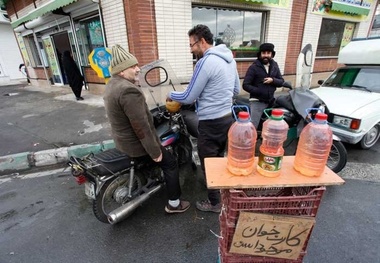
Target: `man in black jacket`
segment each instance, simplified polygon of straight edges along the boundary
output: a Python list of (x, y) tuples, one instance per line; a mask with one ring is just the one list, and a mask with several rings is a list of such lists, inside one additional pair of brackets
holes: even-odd
[(277, 63), (272, 59), (275, 55), (274, 46), (271, 42), (261, 44), (257, 55), (258, 59), (254, 61), (248, 69), (243, 82), (243, 89), (250, 93), (250, 97), (259, 100), (252, 103), (250, 103), (251, 107), (251, 119), (255, 127), (257, 129), (264, 109), (271, 105), (274, 100), (274, 93), (277, 87), (281, 87), (283, 85), (284, 81)]

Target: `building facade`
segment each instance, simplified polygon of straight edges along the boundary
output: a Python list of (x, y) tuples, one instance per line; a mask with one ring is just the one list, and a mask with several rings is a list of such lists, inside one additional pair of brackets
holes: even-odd
[(305, 45), (310, 43), (313, 48), (313, 83), (336, 68), (339, 50), (353, 38), (369, 37), (374, 22), (378, 0), (357, 1), (349, 0), (169, 0), (59, 0), (55, 1), (43, 0), (1, 0), (6, 3), (7, 10), (23, 56), (28, 65), (32, 83), (36, 85), (65, 85), (65, 76), (60, 65), (60, 55), (65, 50), (70, 50), (85, 76), (90, 90), (102, 91), (105, 82), (90, 66), (89, 55), (96, 47), (110, 47), (118, 43), (135, 55), (141, 65), (160, 59), (167, 59), (178, 78), (183, 82), (188, 82), (193, 72), (195, 59), (190, 52), (187, 31), (196, 24), (205, 24), (209, 26), (214, 35), (215, 44), (224, 43), (231, 49), (237, 62), (239, 75), (243, 79), (249, 66), (255, 58), (259, 45), (268, 41), (275, 45), (276, 54), (275, 59), (286, 79), (293, 82), (295, 78), (298, 54)]
[(19, 71), (19, 65), (23, 63), (23, 59), (20, 53), (14, 33), (10, 24), (10, 20), (8, 16), (4, 6), (0, 6), (0, 47), (1, 45), (0, 54), (0, 85), (6, 85), (14, 83), (18, 83), (21, 81), (26, 81), (26, 72), (22, 71)]

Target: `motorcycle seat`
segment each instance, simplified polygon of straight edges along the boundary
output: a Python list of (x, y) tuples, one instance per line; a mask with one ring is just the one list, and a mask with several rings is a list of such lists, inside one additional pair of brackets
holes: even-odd
[(277, 106), (282, 107), (290, 111), (291, 112), (297, 112), (295, 108), (290, 95), (282, 95), (278, 97), (277, 96), (275, 103)]
[(117, 172), (130, 168), (132, 166), (131, 161), (131, 159), (127, 154), (123, 153), (115, 148), (113, 149), (108, 150), (95, 154), (92, 158), (96, 160), (96, 162), (100, 164), (100, 165), (93, 168), (93, 170), (99, 174), (103, 175), (110, 175)]

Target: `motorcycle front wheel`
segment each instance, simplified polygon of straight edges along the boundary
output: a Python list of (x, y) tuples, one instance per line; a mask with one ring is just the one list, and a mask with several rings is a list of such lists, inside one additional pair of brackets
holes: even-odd
[(347, 152), (342, 142), (334, 140), (332, 145), (331, 148), (329, 156), (327, 161), (327, 165), (333, 172), (337, 173), (341, 171), (345, 166), (347, 162)]
[(106, 182), (102, 187), (99, 193), (96, 198), (93, 202), (93, 211), (97, 219), (102, 222), (109, 224), (108, 218), (108, 214), (132, 199), (139, 194), (142, 187), (142, 183), (139, 177), (135, 175), (133, 180), (132, 189), (132, 197), (128, 197), (129, 183), (129, 173), (127, 173), (111, 179)]

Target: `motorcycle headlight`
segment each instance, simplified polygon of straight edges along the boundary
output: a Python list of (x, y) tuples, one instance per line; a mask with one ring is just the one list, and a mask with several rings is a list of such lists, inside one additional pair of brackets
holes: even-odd
[(349, 129), (356, 130), (358, 130), (360, 126), (361, 120), (348, 117), (344, 116), (337, 115), (333, 115), (333, 117), (331, 121), (331, 124)]

